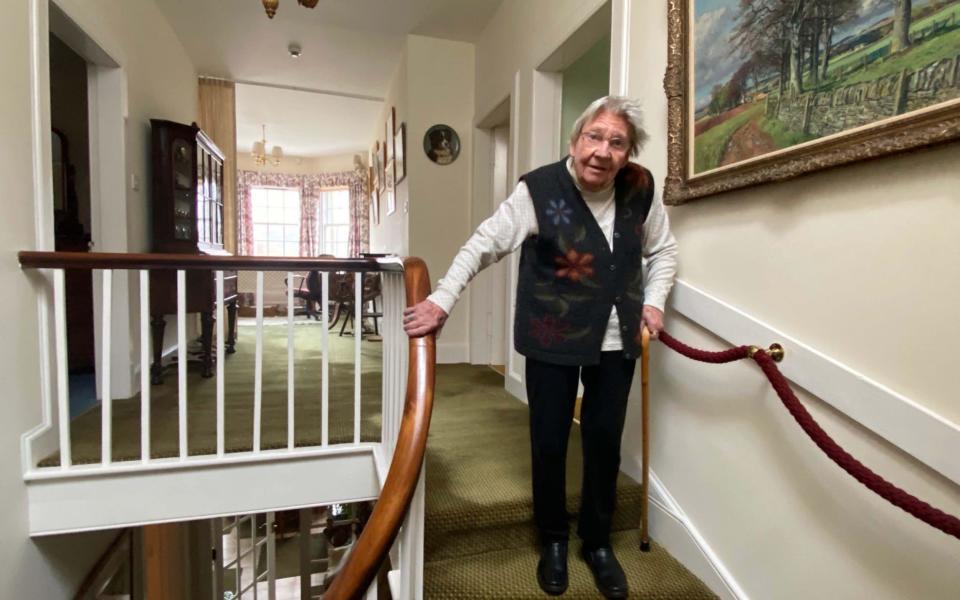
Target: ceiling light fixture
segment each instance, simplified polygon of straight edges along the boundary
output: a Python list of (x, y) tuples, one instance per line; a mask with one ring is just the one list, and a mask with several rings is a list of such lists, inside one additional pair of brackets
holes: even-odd
[[(275, 15), (279, 5), (279, 0), (261, 0), (268, 18), (272, 19)], [(319, 0), (297, 0), (300, 5), (311, 9), (315, 8)]]
[(262, 139), (254, 142), (252, 149), (251, 154), (256, 164), (260, 166), (267, 164), (268, 160), (274, 166), (279, 166), (280, 162), (283, 157), (283, 152), (281, 146), (274, 145), (272, 149), (269, 158), (266, 153), (267, 143), (265, 137), (265, 125), (262, 125)]

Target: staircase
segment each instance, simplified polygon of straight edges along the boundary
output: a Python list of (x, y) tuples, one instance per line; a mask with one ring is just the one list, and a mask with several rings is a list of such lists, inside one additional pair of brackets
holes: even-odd
[[(502, 376), (487, 368), (464, 365), (444, 365), (437, 368), (437, 391), (426, 459), (426, 499), (424, 553), (424, 598), (432, 599), (495, 598), (544, 598), (536, 582), (535, 570), (539, 556), (532, 510), (527, 407), (504, 391)], [(655, 543), (650, 553), (639, 552), (640, 486), (622, 474), (618, 486), (618, 506), (613, 527), (612, 544), (627, 574), (632, 597), (671, 599), (716, 598), (706, 586)], [(599, 598), (589, 570), (579, 557), (580, 542), (575, 534), (576, 524), (572, 518), (569, 566), (570, 586), (563, 598)], [(576, 514), (580, 496), (581, 450), (578, 426), (573, 427), (568, 454), (567, 481), (568, 512)]]

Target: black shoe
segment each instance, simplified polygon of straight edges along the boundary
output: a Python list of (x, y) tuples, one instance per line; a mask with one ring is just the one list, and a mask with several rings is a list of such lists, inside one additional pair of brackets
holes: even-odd
[(567, 541), (544, 544), (541, 549), (541, 555), (537, 570), (537, 580), (542, 590), (550, 595), (560, 595), (564, 593), (568, 586), (567, 557)]
[(605, 598), (610, 599), (628, 598), (628, 586), (625, 573), (614, 555), (612, 548), (608, 546), (603, 546), (592, 550), (583, 549), (581, 555), (590, 568), (595, 580), (596, 586)]

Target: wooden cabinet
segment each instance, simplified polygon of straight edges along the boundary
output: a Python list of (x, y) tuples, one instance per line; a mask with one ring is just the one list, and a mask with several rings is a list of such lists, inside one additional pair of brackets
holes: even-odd
[[(152, 183), (153, 251), (159, 253), (205, 254), (226, 256), (231, 254), (224, 249), (223, 191), (224, 156), (208, 136), (195, 124), (186, 125), (162, 120), (152, 120)], [(216, 301), (216, 287), (214, 271), (187, 271), (186, 284), (186, 312), (201, 314), (201, 344), (200, 359), (203, 377), (213, 376), (212, 338)], [(151, 373), (154, 385), (162, 382), (162, 368), (161, 363), (166, 315), (177, 313), (176, 271), (155, 270), (151, 272), (150, 304), (154, 357)], [(237, 293), (237, 273), (227, 270), (224, 274), (224, 297), (228, 318), (225, 343), (227, 353), (235, 352)]]

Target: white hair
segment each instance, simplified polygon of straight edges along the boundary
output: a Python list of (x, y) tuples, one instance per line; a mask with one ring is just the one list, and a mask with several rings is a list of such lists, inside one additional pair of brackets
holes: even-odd
[(594, 101), (589, 105), (575, 122), (571, 131), (570, 144), (574, 145), (582, 133), (584, 126), (602, 113), (608, 113), (622, 118), (627, 124), (630, 141), (629, 156), (636, 156), (642, 149), (649, 137), (643, 127), (643, 114), (639, 102), (623, 96), (604, 96)]

